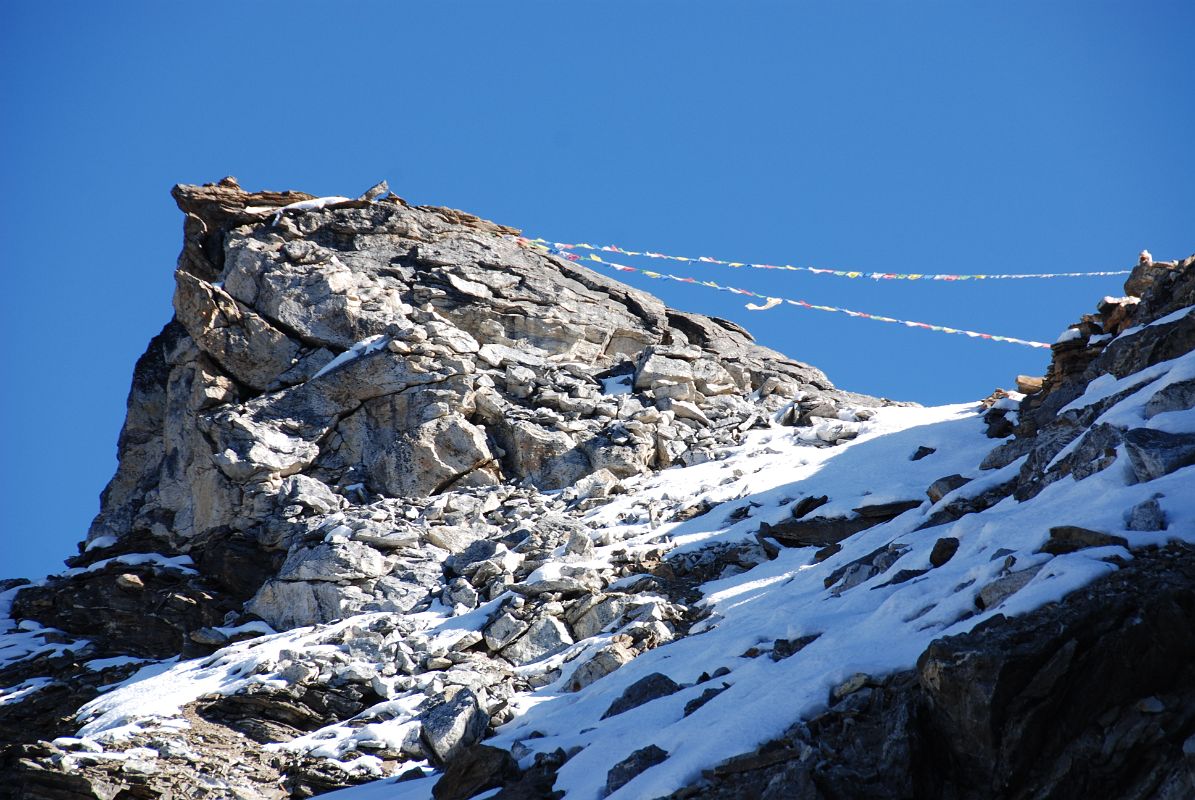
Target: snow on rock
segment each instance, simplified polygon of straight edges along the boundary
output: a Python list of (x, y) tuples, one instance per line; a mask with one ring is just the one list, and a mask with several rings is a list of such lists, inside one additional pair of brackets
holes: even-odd
[[(37, 659), (48, 659), (63, 655), (84, 652), (90, 644), (87, 640), (73, 638), (56, 629), (44, 626), (32, 620), (14, 620), (11, 615), (11, 607), (16, 594), (28, 585), (19, 585), (0, 593), (0, 672)], [(8, 692), (16, 691), (10, 687)]]
[(194, 563), (190, 556), (185, 555), (177, 556), (167, 556), (157, 553), (126, 553), (111, 558), (98, 560), (84, 568), (73, 568), (59, 574), (64, 577), (69, 577), (102, 570), (110, 565), (139, 566), (150, 565), (175, 571), (185, 574), (198, 574), (194, 567)]
[(1139, 334), (1144, 330), (1151, 327), (1161, 327), (1185, 318), (1195, 313), (1195, 305), (1178, 309), (1166, 315), (1142, 325), (1138, 325), (1127, 328), (1121, 331), (1115, 338), (1118, 339), (1127, 338)]
[(340, 196), (326, 196), (296, 202), (281, 206), (249, 206), (244, 209), (246, 213), (267, 214), (273, 214), (272, 222), (276, 223), (286, 211), (300, 212), (318, 210), (341, 203), (350, 202), (351, 198)]
[(629, 394), (632, 390), (633, 376), (629, 374), (624, 374), (601, 379), (602, 389), (602, 394), (609, 396), (622, 395)]
[(30, 695), (53, 682), (50, 677), (39, 677), (27, 680), (17, 685), (5, 688), (0, 688), (0, 706), (18, 703)]
[(1068, 328), (1061, 333), (1056, 339), (1055, 344), (1060, 344), (1077, 340), (1082, 338), (1082, 332), (1076, 328)]
[(104, 535), (96, 538), (88, 542), (84, 551), (89, 551), (96, 549), (111, 547), (117, 543), (117, 538), (112, 535)]
[(363, 355), (378, 351), (386, 347), (389, 340), (383, 335), (379, 334), (360, 341), (344, 352), (335, 357), (313, 375), (312, 379), (317, 378)]
[(138, 658), (127, 656), (116, 656), (107, 658), (93, 659), (85, 663), (84, 667), (89, 670), (98, 672), (113, 667), (132, 665), (144, 664), (146, 659)]
[[(275, 675), (281, 651), (326, 648), (325, 641), (353, 623), (347, 621), (315, 630), (308, 628), (260, 638), (226, 647), (209, 658), (183, 661), (172, 659), (150, 664), (80, 709), (78, 717), (83, 724), (77, 735), (113, 741), (166, 720), (178, 720), (184, 706), (205, 695), (227, 695), (251, 686), (286, 679)], [(356, 618), (356, 624), (369, 621)]]
[[(897, 519), (852, 537), (838, 554), (814, 564), (812, 550), (782, 550), (778, 558), (745, 574), (705, 585), (705, 607), (716, 621), (701, 633), (648, 652), (581, 694), (536, 698), (492, 743), (509, 747), (519, 743), (541, 752), (582, 746), (583, 750), (561, 769), (557, 786), (577, 798), (602, 797), (606, 773), (629, 754), (653, 744), (672, 754), (663, 765), (645, 772), (612, 797), (656, 797), (680, 788), (695, 778), (701, 769), (778, 736), (793, 720), (823, 709), (830, 689), (853, 674), (883, 675), (910, 666), (933, 638), (969, 630), (994, 614), (1021, 615), (1115, 570), (1104, 551), (1081, 552), (1051, 559), (1036, 553), (1058, 519), (1103, 530), (1123, 530), (1123, 510), (1157, 493), (1176, 497), (1195, 472), (1189, 468), (1144, 486), (1126, 486), (1119, 472), (1109, 471), (1072, 486), (1054, 485), (1029, 504), (1003, 504), (929, 534), (915, 532), (919, 517)], [(888, 435), (859, 441), (811, 469), (800, 488), (837, 497), (836, 508), (862, 502), (870, 464), (893, 464), (873, 449), (904, 453), (925, 440), (974, 464), (973, 434), (956, 409), (885, 409), (875, 416)], [(657, 671), (686, 686), (724, 666), (731, 672), (722, 679), (732, 686), (687, 718), (681, 711), (704, 687), (690, 689), (603, 722), (600, 718), (612, 700), (633, 682)], [(903, 553), (887, 570), (837, 596), (826, 590), (825, 581), (836, 569), (884, 546), (899, 545)], [(1049, 564), (999, 605), (975, 614), (975, 599), (981, 588), (1009, 573)], [(884, 585), (900, 569), (925, 569), (937, 535), (958, 537), (961, 550), (945, 566), (898, 585)], [(812, 635), (820, 635), (796, 656), (779, 661), (741, 655), (779, 640)], [(690, 543), (729, 535), (734, 527), (677, 537)], [(745, 496), (766, 508), (781, 486)], [(941, 430), (931, 433), (898, 423), (930, 422), (936, 412)], [(1167, 538), (1125, 533), (1135, 546)], [(690, 469), (660, 475), (672, 488)], [(767, 470), (754, 476), (757, 487), (777, 471)], [(720, 736), (708, 736), (709, 725), (717, 724)], [(532, 730), (546, 734), (543, 738), (526, 739)], [(618, 513), (613, 503), (602, 514)], [(733, 470), (733, 456), (722, 464)], [(739, 458), (746, 462), (752, 445)]]

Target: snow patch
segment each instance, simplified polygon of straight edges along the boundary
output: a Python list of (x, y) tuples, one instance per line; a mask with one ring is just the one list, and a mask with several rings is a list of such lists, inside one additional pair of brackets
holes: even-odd
[(156, 553), (128, 553), (100, 560), (84, 568), (72, 568), (59, 574), (63, 577), (69, 577), (96, 572), (102, 570), (112, 564), (128, 566), (140, 566), (149, 565), (177, 571), (186, 574), (198, 574), (194, 568), (194, 563), (190, 556), (184, 555), (170, 557)]
[(1061, 333), (1056, 339), (1055, 344), (1059, 344), (1080, 339), (1082, 335), (1081, 331), (1076, 328), (1068, 328)]
[(622, 374), (601, 379), (602, 389), (602, 394), (612, 396), (630, 394), (632, 390), (633, 375), (629, 374)]
[(381, 333), (367, 338), (356, 343), (349, 349), (334, 358), (313, 375), (312, 379), (317, 378), (361, 356), (378, 351), (385, 347), (390, 339)]

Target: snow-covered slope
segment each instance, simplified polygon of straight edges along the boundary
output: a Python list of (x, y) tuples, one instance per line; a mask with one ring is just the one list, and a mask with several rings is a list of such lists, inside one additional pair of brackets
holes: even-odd
[[(924, 488), (948, 473), (976, 479), (939, 500), (941, 505), (997, 484), (1021, 468), (1021, 460), (985, 475), (977, 466), (990, 449), (978, 403), (936, 408), (887, 408), (862, 424), (858, 438), (838, 448), (814, 448), (786, 427), (754, 432), (745, 443), (702, 465), (675, 468), (629, 483), (627, 491), (585, 517), (598, 538), (611, 542), (584, 560), (565, 558), (558, 563), (609, 569), (611, 552), (669, 548), (673, 559), (713, 546), (754, 542), (760, 522), (782, 523), (802, 497), (828, 496), (818, 514), (828, 516), (869, 505), (924, 497), (920, 506), (846, 539), (841, 550), (818, 562), (815, 547), (782, 548), (774, 560), (700, 585), (702, 618), (684, 638), (661, 645), (579, 692), (567, 691), (573, 672), (622, 631), (616, 625), (526, 669), (535, 674), (561, 669), (553, 683), (514, 698), (515, 719), (500, 728), (488, 744), (513, 750), (528, 767), (537, 753), (577, 751), (560, 770), (555, 787), (571, 798), (600, 798), (610, 769), (636, 751), (655, 744), (669, 755), (609, 797), (659, 797), (686, 786), (711, 766), (781, 735), (794, 721), (824, 711), (832, 691), (864, 674), (869, 680), (911, 667), (933, 639), (969, 630), (995, 614), (1018, 615), (1040, 607), (1114, 571), (1138, 549), (1178, 539), (1195, 544), (1194, 465), (1142, 484), (1131, 482), (1128, 459), (1083, 481), (1059, 481), (1026, 503), (1006, 498), (991, 508), (947, 525), (918, 530), (937, 505), (924, 496)], [(82, 709), (80, 735), (107, 745), (135, 730), (177, 726), (182, 707), (211, 692), (234, 693), (284, 678), (270, 670), (282, 650), (319, 647), (350, 621), (315, 631), (303, 630), (270, 636), (225, 649), (215, 656), (168, 667), (151, 666)], [(363, 741), (401, 740), (418, 726), (424, 695), (416, 691), (384, 701), (353, 719), (312, 732), (288, 745), (336, 757)], [(460, 616), (424, 614), (417, 621), (420, 636), (450, 641), (482, 627), (508, 596)], [(1128, 543), (1091, 547), (1056, 556), (1041, 551), (1061, 523), (1102, 531)], [(605, 720), (602, 716), (630, 686), (653, 674), (665, 675), (681, 688)], [(341, 791), (336, 798), (430, 798), (437, 775), (380, 789), (373, 785)], [(1142, 416), (1151, 393), (1140, 389), (1101, 415), (1131, 426), (1158, 427)], [(1166, 531), (1129, 531), (1130, 510), (1159, 496)], [(1186, 377), (1195, 360), (1193, 353), (1149, 369), (1155, 391)], [(692, 520), (651, 525), (650, 508), (682, 508), (704, 503), (713, 509)], [(934, 569), (929, 559), (935, 545), (944, 536), (959, 540), (954, 558)], [(1195, 410), (1165, 412), (1164, 428), (1188, 432), (1195, 427)], [(816, 636), (796, 653), (777, 660), (775, 645)], [(1109, 395), (1104, 381), (1070, 406)], [(689, 714), (685, 708), (712, 688), (719, 693)], [(1000, 585), (990, 606), (978, 610), (976, 598)], [(380, 769), (380, 760), (362, 757), (356, 767)], [(843, 567), (858, 563), (871, 568), (841, 576)], [(921, 446), (936, 451), (916, 461), (910, 459)], [(369, 625), (368, 615), (350, 624)], [(539, 569), (552, 575), (554, 562)]]

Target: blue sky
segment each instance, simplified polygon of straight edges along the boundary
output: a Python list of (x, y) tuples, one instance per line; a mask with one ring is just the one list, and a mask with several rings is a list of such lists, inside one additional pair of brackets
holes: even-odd
[[(98, 507), (97, 495), (111, 475), (131, 369), (148, 341), (167, 321), (182, 221), (167, 192), (175, 182), (208, 182), (232, 173), (244, 186), (354, 195), (383, 177), (410, 202), (452, 205), (547, 238), (747, 261), (900, 272), (1052, 272), (1125, 269), (1146, 246), (1161, 260), (1194, 252), (1195, 97), (1189, 53), (1195, 10), (1189, 2), (823, 3), (326, 3), (256, 1), (249, 3), (6, 3), (0, 13), (0, 234), (2, 238), (5, 455), (0, 472), (0, 575), (43, 575), (74, 549)], [(678, 307), (739, 320), (763, 343), (822, 368), (842, 388), (928, 403), (973, 400), (1045, 366), (1048, 352), (785, 307), (752, 314), (736, 296), (636, 277), (629, 280)], [(1120, 285), (1118, 278), (947, 284), (882, 282), (669, 264), (669, 270), (772, 294), (896, 317), (1046, 341)]]

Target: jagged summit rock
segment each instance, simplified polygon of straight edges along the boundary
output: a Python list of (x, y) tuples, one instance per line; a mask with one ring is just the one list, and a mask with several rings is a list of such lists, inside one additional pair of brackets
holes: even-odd
[[(414, 577), (392, 587), (381, 568), (369, 570), (341, 544), (337, 556), (362, 576), (349, 588), (343, 573), (297, 563), (332, 555), (306, 546), (322, 514), (370, 499), (426, 498), (452, 489), (524, 484), (547, 490), (563, 489), (596, 472), (624, 478), (680, 461), (697, 461), (788, 406), (815, 405), (825, 417), (880, 401), (837, 391), (820, 371), (754, 344), (747, 333), (731, 323), (665, 308), (658, 300), (585, 269), (519, 246), (514, 230), (446, 209), (415, 207), (380, 191), (352, 202), (294, 193), (244, 192), (232, 179), (215, 185), (175, 187), (173, 194), (186, 219), (174, 301), (176, 314), (137, 365), (119, 450), (120, 463), (87, 539), (89, 552), (118, 553), (125, 542), (152, 540), (157, 551), (199, 553), (199, 572), (217, 589), (255, 595), (250, 608), (282, 627), (329, 620), (360, 608), (405, 609), (424, 583)], [(287, 564), (277, 578), (256, 587), (213, 566), (231, 546), (265, 564)], [(635, 393), (605, 392), (603, 372), (633, 374)], [(368, 533), (356, 552), (377, 552)], [(766, 386), (762, 401), (747, 400)]]
[[(667, 380), (694, 395), (751, 392), (769, 378), (785, 378), (789, 393), (824, 394), (833, 389), (821, 372), (757, 347), (738, 326), (667, 309), (654, 299), (586, 270), (521, 248), (506, 229), (457, 212), (409, 207), (396, 198), (340, 211), (282, 218), (274, 225), (244, 219), (236, 209), (290, 198), (229, 192), (225, 187), (177, 187), (175, 194), (188, 219), (188, 238), (180, 263), (175, 304), (179, 323), (198, 352), (173, 357), (215, 368), (214, 374), (200, 374), (198, 427), (214, 443), (219, 472), (203, 464), (216, 507), (195, 527), (194, 498), (180, 498), (170, 511), (192, 525), (174, 527), (185, 537), (235, 521), (228, 505), (229, 482), (256, 485), (272, 476), (306, 473), (327, 484), (363, 482), (368, 491), (389, 496), (427, 496), (455, 483), (487, 485), (506, 479), (527, 479), (544, 488), (560, 488), (603, 466), (624, 477), (680, 455), (646, 430), (633, 437), (623, 434), (626, 419), (656, 428), (604, 396), (592, 376), (620, 364), (637, 365), (637, 383), (647, 391)], [(685, 367), (665, 377), (653, 369), (662, 360)], [(109, 501), (126, 518), (132, 496)], [(91, 536), (115, 533), (102, 515)], [(677, 428), (681, 443), (692, 426)], [(535, 385), (525, 376), (536, 367)]]
[(364, 192), (358, 199), (372, 202), (389, 193), (390, 189), (387, 180), (382, 180)]
[[(970, 411), (913, 408), (836, 389), (818, 369), (759, 346), (734, 323), (666, 308), (657, 298), (520, 244), (516, 230), (449, 209), (412, 206), (379, 184), (357, 198), (244, 190), (230, 179), (172, 191), (185, 219), (172, 319), (136, 364), (115, 474), (85, 541), (64, 572), (34, 585), (0, 581), (0, 763), (17, 798), (301, 798), (387, 776), (410, 779), (389, 787), (401, 797), (575, 797), (843, 797), (861, 785), (887, 797), (947, 787), (961, 797), (1045, 796), (1102, 752), (1101, 779), (1139, 797), (1189, 786), (1191, 671), (1168, 665), (1191, 648), (1189, 632), (1171, 630), (1195, 604), (1190, 507), (1179, 488), (1191, 475), (1193, 261), (1140, 264), (1121, 298), (1107, 298), (1056, 346), (1048, 374)], [(993, 741), (997, 729), (1045, 745), (1041, 770), (1023, 768), (1025, 748)], [(1058, 687), (1071, 681), (1090, 688), (1069, 712)], [(1078, 744), (1043, 729), (1063, 718)], [(1102, 663), (1139, 642), (1133, 663)]]

